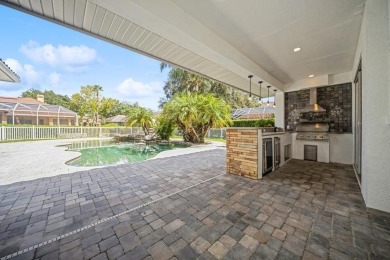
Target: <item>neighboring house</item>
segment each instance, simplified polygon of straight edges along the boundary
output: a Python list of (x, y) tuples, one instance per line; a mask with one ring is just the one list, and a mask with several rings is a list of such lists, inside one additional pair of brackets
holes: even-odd
[(38, 95), (37, 99), (31, 98), (0, 97), (0, 124), (6, 124), (17, 125), (21, 124), (42, 125), (47, 125), (54, 126), (58, 125), (67, 126), (73, 126), (77, 125), (77, 113), (58, 105), (50, 105), (44, 102), (44, 95)]
[(125, 115), (115, 115), (117, 116), (110, 117), (105, 120), (107, 124), (108, 123), (114, 123), (120, 126), (124, 126), (126, 124), (127, 118)]
[[(0, 124), (7, 124), (16, 125), (20, 124), (43, 125), (64, 125), (68, 126), (77, 125), (77, 113), (58, 105), (50, 105), (44, 102), (44, 95), (38, 95), (37, 99), (31, 98), (0, 97)], [(16, 83), (20, 82), (19, 76), (14, 72), (0, 59), (0, 81), (3, 81)]]
[(269, 118), (274, 116), (275, 112), (275, 107), (271, 106), (262, 106), (264, 107), (248, 108), (240, 108), (235, 110), (232, 114), (232, 118), (235, 119), (254, 119)]

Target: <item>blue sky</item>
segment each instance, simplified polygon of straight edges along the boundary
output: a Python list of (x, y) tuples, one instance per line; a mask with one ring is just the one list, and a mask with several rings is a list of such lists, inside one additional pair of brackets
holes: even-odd
[(104, 88), (103, 96), (131, 102), (137, 102), (143, 106), (156, 110), (158, 106), (158, 101), (163, 95), (163, 86), (167, 76), (167, 71), (161, 73), (159, 68), (160, 62), (134, 52), (64, 27), (0, 5), (0, 16), (2, 20), (0, 31), (2, 38), (0, 42), (0, 56), (21, 78), (21, 83), (10, 83), (0, 82), (0, 96), (20, 96), (22, 92), (31, 88), (43, 90), (48, 89), (60, 94), (70, 95), (79, 91), (82, 85), (100, 85)]

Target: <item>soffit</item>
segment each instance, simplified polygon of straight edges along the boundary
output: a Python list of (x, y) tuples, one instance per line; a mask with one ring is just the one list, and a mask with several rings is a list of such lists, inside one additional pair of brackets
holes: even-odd
[(0, 58), (0, 81), (4, 81), (17, 83), (20, 82), (20, 79), (18, 75), (9, 68), (7, 64), (5, 64)]

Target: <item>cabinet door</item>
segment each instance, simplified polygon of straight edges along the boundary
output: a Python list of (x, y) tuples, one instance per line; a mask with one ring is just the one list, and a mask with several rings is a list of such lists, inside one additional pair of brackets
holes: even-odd
[(279, 153), (281, 153), (280, 149), (281, 149), (280, 143), (280, 139), (279, 137), (275, 137), (274, 140), (274, 167), (275, 169), (279, 167), (281, 158), (281, 154)]
[(273, 151), (272, 142), (272, 138), (265, 138), (267, 139), (263, 139), (263, 174), (267, 173), (272, 170), (273, 160)]

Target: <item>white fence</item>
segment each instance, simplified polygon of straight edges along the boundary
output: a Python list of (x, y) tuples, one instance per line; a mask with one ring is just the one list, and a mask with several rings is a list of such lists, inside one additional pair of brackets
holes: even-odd
[(97, 137), (112, 137), (116, 135), (131, 134), (145, 134), (140, 127), (125, 128), (113, 127), (34, 127), (36, 126), (28, 127), (8, 127), (2, 126), (0, 129), (0, 141), (13, 140), (25, 140), (48, 139), (63, 139), (74, 138)]
[[(212, 128), (208, 130), (205, 137), (210, 138), (217, 138), (226, 139), (226, 129), (224, 128)], [(175, 131), (174, 134), (174, 135), (178, 135), (180, 136), (183, 134), (179, 131)]]
[(219, 138), (226, 139), (226, 129), (224, 128), (212, 128), (207, 132), (206, 137), (211, 138)]
[[(0, 141), (15, 140), (27, 140), (50, 139), (70, 139), (75, 138), (98, 137), (112, 137), (116, 135), (133, 134), (144, 134), (142, 128), (138, 127), (125, 128), (113, 127), (34, 127), (36, 126), (28, 127), (14, 127), (0, 126)], [(224, 128), (214, 128), (207, 131), (206, 137), (213, 138), (226, 138), (226, 132)]]

